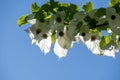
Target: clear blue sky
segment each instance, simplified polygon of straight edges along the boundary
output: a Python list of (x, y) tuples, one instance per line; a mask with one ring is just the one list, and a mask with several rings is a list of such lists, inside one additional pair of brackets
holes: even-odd
[[(76, 44), (73, 48), (69, 50), (68, 56), (59, 60), (58, 61), (58, 57), (53, 53), (53, 47), (52, 47), (51, 51), (48, 55), (44, 56), (36, 45), (31, 45), (31, 43), (30, 39), (28, 35), (24, 30), (25, 29), (31, 25), (25, 25), (20, 28), (17, 25), (17, 20), (21, 15), (30, 13), (30, 6), (33, 2), (37, 2), (40, 5), (47, 1), (45, 0), (0, 0), (0, 36), (1, 34), (0, 41), (0, 80), (120, 80), (120, 52), (116, 54), (116, 58), (114, 59), (111, 57), (100, 57), (92, 54), (84, 45), (80, 44)], [(108, 5), (109, 0), (91, 0), (93, 2), (94, 8), (105, 7), (109, 6)], [(86, 2), (90, 0), (60, 0), (60, 2), (65, 2), (78, 4), (80, 6)]]

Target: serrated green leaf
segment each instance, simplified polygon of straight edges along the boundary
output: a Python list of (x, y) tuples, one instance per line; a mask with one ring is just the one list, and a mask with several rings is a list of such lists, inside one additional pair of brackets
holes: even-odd
[(111, 7), (113, 7), (115, 4), (120, 3), (120, 0), (110, 0), (109, 5)]
[(24, 15), (19, 18), (17, 23), (19, 27), (23, 24), (26, 24), (27, 22), (26, 17), (27, 19), (27, 15)]
[(100, 45), (101, 50), (102, 49), (109, 43), (110, 43), (110, 37), (108, 36), (104, 36), (101, 38)]
[(92, 2), (87, 2), (85, 6), (84, 4), (82, 7), (83, 8), (85, 12), (89, 12), (93, 9)]
[(40, 8), (36, 3), (35, 1), (31, 6), (31, 9), (32, 13), (37, 12), (38, 12)]
[(106, 9), (104, 8), (99, 8), (95, 14), (95, 16), (100, 17), (104, 16), (106, 13)]

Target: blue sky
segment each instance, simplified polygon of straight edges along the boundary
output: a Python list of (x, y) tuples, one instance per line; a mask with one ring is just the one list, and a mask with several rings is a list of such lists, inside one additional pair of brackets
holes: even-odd
[[(37, 46), (31, 44), (31, 42), (28, 34), (23, 30), (29, 27), (31, 25), (25, 25), (19, 28), (17, 25), (17, 20), (21, 15), (26, 14), (30, 14), (30, 6), (33, 2), (37, 2), (40, 6), (41, 5), (48, 0), (1, 0), (0, 3), (0, 24), (0, 35), (1, 33), (0, 42), (0, 80), (120, 80), (120, 52), (116, 54), (116, 58), (114, 59), (111, 57), (102, 57), (94, 55), (83, 45), (79, 43), (80, 44), (75, 44), (73, 48), (69, 50), (67, 57), (58, 60), (58, 57), (54, 55), (53, 49), (53, 45), (49, 54), (45, 56), (44, 55), (39, 49)], [(94, 8), (105, 7), (109, 6), (108, 5), (109, 0), (90, 0), (93, 2)], [(89, 0), (58, 0), (61, 2), (74, 3), (79, 5), (80, 6), (86, 2), (91, 1)]]

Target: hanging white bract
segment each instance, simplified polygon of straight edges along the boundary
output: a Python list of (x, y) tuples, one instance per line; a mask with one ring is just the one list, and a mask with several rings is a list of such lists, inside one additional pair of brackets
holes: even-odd
[[(56, 2), (54, 0), (50, 0), (50, 1), (46, 3), (41, 6), (39, 6), (35, 3), (32, 4), (31, 8), (32, 14), (28, 15), (24, 15), (18, 19), (18, 25), (20, 26), (27, 23), (31, 24), (31, 27), (30, 27), (25, 30), (28, 34), (33, 44), (37, 45), (41, 50), (44, 54), (50, 53), (49, 52), (51, 48), (51, 45), (54, 45), (54, 49), (55, 55), (56, 55), (60, 58), (65, 57), (70, 48), (76, 43), (82, 42), (93, 54), (101, 56), (108, 56), (115, 57), (115, 54), (119, 51), (120, 45), (120, 11), (117, 9), (120, 9), (120, 7), (118, 6), (120, 3), (118, 2), (111, 4), (112, 0), (110, 2), (110, 7), (106, 8), (93, 9), (92, 3), (90, 2), (89, 2), (85, 5), (83, 5), (83, 10), (85, 11), (80, 11), (78, 6), (74, 4), (71, 4)], [(103, 34), (102, 31), (106, 31), (108, 35)]]

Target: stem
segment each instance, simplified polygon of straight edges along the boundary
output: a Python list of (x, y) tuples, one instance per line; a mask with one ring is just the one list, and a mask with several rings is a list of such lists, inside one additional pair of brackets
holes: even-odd
[(105, 23), (97, 25), (94, 27), (100, 27), (109, 25), (108, 22), (103, 22)]

